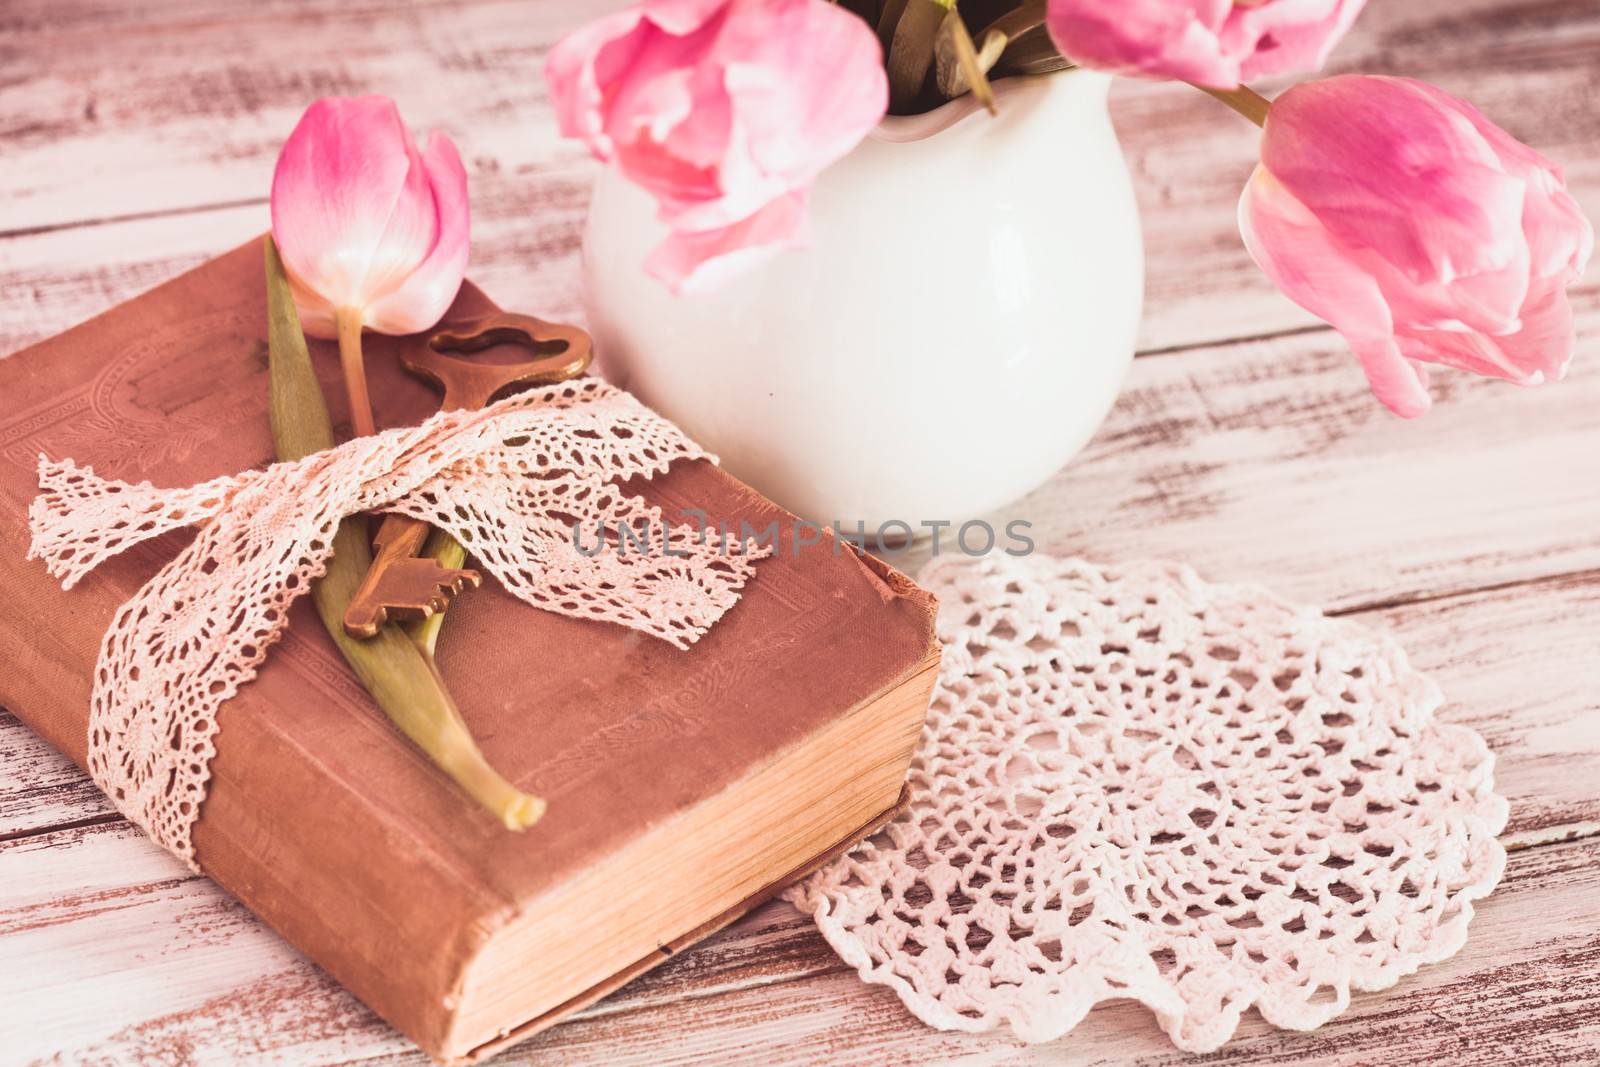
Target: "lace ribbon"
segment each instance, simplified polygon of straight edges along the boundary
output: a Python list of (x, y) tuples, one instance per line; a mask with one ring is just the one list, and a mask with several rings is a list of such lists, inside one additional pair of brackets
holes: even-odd
[(933, 706), (912, 770), (910, 807), (901, 820), (789, 893), (863, 980), (892, 987), (916, 1016), (936, 1028), (981, 1031), (1007, 1026), (1024, 1041), (1050, 1041), (1070, 1030), (1101, 1000), (1132, 997), (1147, 1005), (1179, 1048), (1201, 1053), (1222, 1046), (1252, 1004), (1275, 1026), (1310, 1030), (1344, 1010), (1353, 990), (1379, 990), (1461, 948), (1474, 906), (1501, 878), (1507, 803), (1492, 790), (1492, 755), (1475, 731), (1435, 719), (1442, 695), (1388, 637), (1249, 588), (1206, 584), (1185, 567), (1155, 563), (1103, 569), (1078, 560), (988, 558), (980, 562), (938, 559), (919, 578), (939, 599), (943, 661)]
[[(101, 646), (92, 694), (88, 760), (92, 777), (124, 814), (194, 868), (191, 829), (205, 794), (220, 705), (251, 679), (287, 624), (287, 609), (327, 567), (334, 530), (344, 517), (370, 511), (397, 511), (444, 528), (512, 593), (533, 606), (569, 616), (621, 624), (686, 648), (733, 606), (761, 551), (730, 555), (686, 527), (671, 536), (671, 554), (663, 550), (667, 532), (660, 510), (619, 491), (614, 482), (662, 473), (676, 459), (711, 458), (627, 394), (597, 380), (586, 379), (517, 394), (482, 410), (441, 413), (422, 425), (365, 437), (303, 459), (175, 490), (99, 479), (91, 469), (40, 457), (40, 494), (30, 506), (31, 550), (68, 589), (103, 560), (176, 528), (198, 526), (197, 536), (118, 610)], [(594, 551), (597, 527), (614, 547), (621, 523), (649, 533), (649, 551)], [(575, 522), (583, 523), (583, 552), (573, 540)]]

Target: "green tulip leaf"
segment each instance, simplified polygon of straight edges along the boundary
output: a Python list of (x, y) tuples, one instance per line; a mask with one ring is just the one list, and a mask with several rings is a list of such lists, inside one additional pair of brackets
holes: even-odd
[(1003, 51), (1006, 41), (1005, 34), (991, 30), (984, 35), (984, 43), (981, 49), (975, 46), (958, 7), (953, 4), (943, 21), (936, 43), (935, 56), (935, 81), (940, 95), (946, 99), (953, 99), (971, 91), (992, 114), (997, 112), (994, 94), (987, 75)]
[[(352, 517), (342, 521), (333, 537), (334, 552), (324, 575), (312, 583), (311, 595), (324, 626), (355, 675), (397, 727), (466, 792), (510, 829), (523, 829), (535, 823), (545, 810), (544, 800), (519, 792), (490, 767), (478, 748), (431, 657), (399, 627), (387, 624), (370, 640), (358, 640), (345, 633), (342, 623), (345, 610), (373, 560), (364, 517)], [(332, 423), (310, 357), (281, 259), (270, 236), (265, 242), (268, 316), (271, 426), (278, 459), (292, 461), (334, 446)]]
[(934, 61), (935, 42), (947, 13), (952, 5), (944, 0), (906, 0), (903, 11), (895, 25), (885, 64), (890, 88), (890, 112), (900, 114), (915, 111)]

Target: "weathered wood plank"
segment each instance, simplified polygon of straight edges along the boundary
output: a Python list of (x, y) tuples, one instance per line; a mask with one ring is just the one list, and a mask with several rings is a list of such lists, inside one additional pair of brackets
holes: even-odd
[[(1587, 104), (1600, 88), (1600, 7), (1577, 0), (1472, 0), (1454, 4), (1383, 2), (1369, 4), (1347, 40), (1336, 50), (1325, 73), (1391, 74), (1423, 79), (1471, 100), (1495, 121), (1565, 166), (1570, 185), (1592, 219), (1600, 216), (1600, 114)], [(1276, 294), (1244, 253), (1233, 225), (1235, 201), (1257, 158), (1255, 132), (1205, 99), (1167, 85), (1124, 84), (1114, 95), (1115, 110), (1138, 186), (1146, 227), (1150, 303), (1141, 344), (1147, 350), (1243, 336), (1261, 336), (1314, 323), (1314, 319)], [(1277, 80), (1262, 86), (1270, 95), (1287, 84)]]
[[(1479, 730), (1497, 754), (1497, 786), (1512, 803), (1505, 841), (1515, 847), (1600, 831), (1600, 690), (1600, 635), (1593, 623), (1600, 615), (1600, 571), (1353, 613), (1356, 617), (1393, 633), (1418, 667), (1438, 679), (1447, 697), (1444, 716)], [(0, 712), (0, 839), (42, 833), (56, 826), (109, 817), (114, 811), (83, 774), (10, 715)]]
[[(8, 146), (0, 231), (26, 233), (93, 220), (212, 207), (198, 218), (171, 222), (178, 236), (157, 238), (156, 246), (186, 245), (178, 257), (136, 256), (150, 228), (114, 229), (101, 236), (97, 254), (76, 260), (62, 272), (39, 270), (51, 257), (6, 258), (29, 269), (0, 272), (0, 348), (9, 349), (69, 325), (205, 254), (220, 252), (263, 226), (264, 212), (237, 214), (214, 205), (261, 205), (277, 146), (308, 99), (327, 93), (383, 91), (402, 99), (411, 122), (448, 128), (464, 149), (474, 186), (476, 269), (523, 279), (536, 272), (562, 281), (541, 281), (536, 295), (570, 303), (589, 166), (578, 149), (555, 139), (539, 71), (547, 45), (590, 12), (550, 0), (398, 5), (400, 9), (275, 3), (245, 14), (216, 0), (121, 6), (113, 17), (98, 0), (32, 1), (13, 10), (6, 78), (0, 82), (0, 135)], [(1279, 332), (1313, 323), (1311, 318), (1276, 295), (1250, 264), (1234, 233), (1233, 204), (1253, 159), (1254, 131), (1215, 104), (1181, 87), (1127, 84), (1117, 92), (1116, 109), (1140, 191), (1151, 257), (1144, 348), (1156, 349)], [(1358, 67), (1423, 76), (1471, 97), (1520, 135), (1567, 163), (1575, 187), (1592, 214), (1600, 214), (1600, 115), (1586, 105), (1600, 86), (1600, 10), (1587, 3), (1537, 0), (1471, 0), (1442, 17), (1429, 5), (1375, 4), (1337, 55), (1334, 70)]]
[[(1583, 300), (1584, 352), (1572, 382), (1534, 394), (1452, 379), (1442, 409), (1421, 425), (1392, 421), (1375, 408), (1336, 340), (1325, 334), (1218, 345), (1139, 363), (1120, 406), (1086, 457), (1007, 515), (1033, 520), (1042, 546), (1104, 558), (1181, 555), (1212, 577), (1258, 581), (1387, 624), (1452, 698), (1445, 715), (1481, 729), (1499, 754), (1498, 779), (1514, 804), (1507, 843), (1524, 846), (1597, 831), (1596, 606), (1600, 544), (1593, 423), (1600, 373), (1592, 369), (1600, 310), (1592, 280)], [(328, 92), (385, 91), (400, 97), (414, 123), (444, 125), (463, 143), (474, 184), (476, 276), (505, 303), (576, 314), (575, 255), (590, 165), (552, 136), (538, 71), (545, 46), (591, 10), (540, 0), (347, 5), (336, 0), (262, 0), (246, 12), (227, 0), (177, 0), (131, 5), (95, 0), (10, 0), (0, 12), (0, 232), (0, 353), (59, 330), (263, 229), (265, 185), (277, 144), (307, 99)], [(209, 883), (189, 876), (113, 815), (80, 774), (0, 712), (0, 839), (0, 931), (0, 1050), (111, 1062), (422, 1062), (390, 1030)], [(1108, 1005), (1063, 1042), (1025, 1050), (1004, 1038), (943, 1035), (920, 1028), (885, 991), (861, 987), (791, 908), (771, 906), (511, 1057), (579, 1063), (733, 1061), (1181, 1062), (1139, 1007)], [(1484, 905), (1464, 954), (1386, 993), (1360, 997), (1350, 1014), (1308, 1038), (1280, 1033), (1251, 1018), (1220, 1062), (1574, 1062), (1597, 1047), (1597, 839), (1515, 852), (1507, 884)], [(1145, 211), (1152, 278), (1144, 347), (1159, 350), (1298, 329), (1311, 320), (1269, 291), (1238, 246), (1230, 207), (1251, 161), (1253, 133), (1202, 98), (1168, 86), (1123, 85), (1115, 102)], [(1334, 65), (1421, 76), (1469, 96), (1516, 133), (1563, 161), (1590, 214), (1600, 215), (1600, 115), (1590, 105), (1600, 82), (1600, 9), (1577, 0), (1465, 0), (1452, 4), (1373, 4)]]
[[(126, 823), (78, 827), (0, 844), (0, 1002), (17, 1006), (39, 1002), (40, 1012), (0, 1013), (0, 1050), (23, 1061), (54, 1050), (65, 1033), (83, 1044), (71, 1059), (107, 1062), (140, 1060), (180, 1042), (186, 1063), (234, 1062), (244, 1053), (329, 1060), (409, 1049), (408, 1044), (211, 882), (190, 874)], [(736, 936), (712, 956), (691, 953), (588, 1010), (599, 1015), (682, 999), (766, 984), (840, 966), (807, 921), (787, 905), (773, 904), (744, 919)], [(25, 1019), (40, 1020), (37, 1029), (20, 1029)], [(29, 977), (48, 966), (50, 978)]]
[(1600, 668), (1600, 572), (1594, 572), (1358, 613), (1354, 617), (1393, 633), (1414, 665), (1439, 681), (1447, 698), (1441, 717), (1476, 729), (1496, 753), (1496, 789), (1510, 801), (1511, 816), (1501, 840), (1514, 849), (1575, 836), (1600, 834)]
[[(1447, 712), (1483, 728), (1501, 754), (1500, 779), (1514, 800), (1512, 842), (1523, 843), (1592, 830), (1596, 744), (1592, 620), (1596, 577), (1567, 572), (1596, 568), (1595, 453), (1589, 446), (1600, 368), (1582, 362), (1572, 381), (1536, 393), (1460, 378), (1439, 411), (1423, 424), (1401, 423), (1376, 410), (1335, 340), (1326, 333), (1238, 344), (1138, 362), (1124, 401), (1089, 454), (1014, 512), (1037, 522), (1042, 546), (1107, 558), (1144, 554), (1187, 556), (1213, 577), (1265, 581), (1301, 598), (1326, 600), (1345, 610), (1368, 606), (1397, 632), (1422, 666), (1438, 673), (1453, 701)], [(273, 938), (238, 911), (217, 967), (250, 976), (247, 988), (207, 986), (204, 1003), (159, 999), (158, 1018), (123, 1019), (105, 1041), (196, 1041), (195, 1032), (218, 1035), (217, 1059), (240, 1048), (232, 1037), (301, 1052), (293, 1028), (275, 1027), (267, 1039), (247, 1006), (268, 1003), (306, 1015), (305, 1040), (336, 1042), (377, 1023), (350, 1023), (352, 1007), (334, 987), (298, 962), (260, 972), (249, 937)], [(81, 894), (28, 914), (64, 931), (76, 931), (80, 907), (96, 925), (76, 951), (102, 953), (125, 923), (144, 931), (170, 930), (183, 914), (215, 912), (216, 889), (199, 880), (174, 890), (167, 875), (108, 886), (47, 864), (73, 835), (124, 833), (143, 860), (99, 859), (92, 866), (137, 874), (155, 850), (118, 824), (16, 840), (0, 884), (75, 888)], [(660, 996), (662, 1005), (780, 981), (786, 966), (811, 974), (818, 965), (802, 928), (780, 926), (757, 948), (732, 940), (733, 977), (722, 966), (730, 957), (691, 956), (675, 966), (698, 975), (688, 991), (667, 971), (596, 1008), (597, 1015), (624, 1011), (630, 996)], [(27, 832), (76, 812), (49, 796), (30, 810)], [(186, 957), (182, 939), (158, 950), (136, 938), (134, 956), (147, 961)], [(84, 966), (60, 942), (45, 943), (61, 966)], [(0, 959), (30, 942), (0, 936)], [(134, 966), (141, 994), (162, 984)], [(1589, 299), (1583, 311), (1586, 332), (1600, 312)], [(365, 1054), (358, 1047), (335, 1046), (338, 1056)], [(34, 781), (7, 775), (27, 792)], [(55, 780), (71, 779), (58, 761)]]
[[(346, 995), (333, 1003), (360, 1026), (348, 1027), (343, 1016), (313, 1018), (316, 987), (338, 988), (214, 885), (190, 874), (126, 823), (69, 830), (0, 845), (0, 1004), (0, 1045), (6, 1062), (21, 1064), (64, 1051), (70, 1061), (130, 1062), (113, 1049), (136, 1044), (141, 1061), (189, 1062), (205, 1048), (207, 1031), (214, 1026), (236, 1039), (230, 1049), (237, 1059), (248, 1058), (252, 1048), (270, 1049), (278, 1032), (292, 1030), (298, 1053), (324, 1061), (407, 1046)], [(276, 976), (287, 976), (285, 984), (271, 985)]]
[[(1600, 366), (1590, 341), (1570, 380), (1537, 391), (1442, 374), (1447, 394), (1433, 415), (1415, 424), (1391, 418), (1367, 395), (1361, 375), (1332, 334), (1321, 332), (1137, 361), (1122, 399), (1088, 451), (1039, 491), (991, 519), (998, 529), (1015, 517), (1032, 522), (1040, 548), (1108, 560), (1143, 556), (1185, 558), (1211, 579), (1262, 582), (1295, 599), (1348, 611), (1600, 569), (1600, 451), (1593, 447), (1593, 412), (1600, 408)], [(1600, 746), (1589, 721), (1586, 745), (1561, 739), (1562, 720), (1590, 708), (1597, 664), (1590, 579), (1569, 584), (1484, 594), (1453, 608), (1428, 606), (1403, 618), (1456, 620), (1454, 636), (1429, 634), (1405, 641), (1422, 663), (1447, 639), (1490, 634), (1500, 658), (1443, 665), (1483, 667), (1459, 681), (1442, 674), (1451, 695), (1480, 707), (1492, 741), (1497, 728), (1550, 731), (1538, 745), (1568, 746), (1584, 760)], [(105, 810), (52, 765), (32, 774), (16, 758), (0, 790), (0, 835), (92, 816)], [(1526, 782), (1528, 829), (1600, 818), (1594, 805), (1570, 809), (1592, 793), (1583, 780), (1596, 766), (1579, 761), (1568, 775), (1541, 784), (1536, 772)], [(1585, 300), (1581, 324), (1587, 338), (1600, 333), (1600, 295)], [(1518, 698), (1522, 684), (1553, 687), (1547, 697)], [(1528, 657), (1552, 664), (1532, 680), (1523, 666)], [(24, 742), (5, 742), (6, 750), (33, 753)], [(905, 561), (928, 555), (925, 545)]]
[(0, 840), (44, 832), (52, 828), (94, 819), (119, 818), (114, 808), (86, 775), (5, 709), (0, 709)]
[[(998, 528), (1015, 516), (1032, 522), (1041, 548), (1103, 559), (1155, 556), (1188, 559), (1210, 578), (1263, 582), (1294, 598), (1346, 611), (1600, 569), (1600, 453), (1592, 445), (1592, 413), (1600, 403), (1600, 364), (1581, 358), (1570, 381), (1532, 392), (1461, 377), (1444, 377), (1450, 395), (1420, 424), (1394, 420), (1376, 406), (1335, 337), (1325, 332), (1137, 361), (1122, 400), (1089, 450), (1040, 491), (992, 519)], [(1594, 681), (1587, 578), (1552, 593), (1508, 590), (1471, 599), (1469, 609), (1423, 608), (1417, 619), (1459, 618), (1460, 635), (1491, 634), (1502, 657), (1460, 683), (1442, 674), (1451, 695), (1480, 709), (1492, 741), (1498, 728), (1544, 731), (1533, 742), (1559, 751), (1563, 719), (1589, 708), (1582, 695)], [(57, 762), (36, 773), (14, 768), (0, 792), (0, 835), (94, 816), (106, 809)], [(1591, 742), (1574, 746), (1572, 773), (1542, 783), (1533, 771), (1518, 796), (1517, 831), (1585, 823), (1596, 817), (1584, 779), (1597, 744), (1587, 725), (1570, 726)], [(1561, 687), (1545, 698), (1520, 699), (1523, 656), (1552, 662), (1537, 684)], [(1589, 297), (1581, 315), (1586, 337), (1600, 329), (1600, 298)], [(1424, 664), (1439, 639), (1423, 636), (1405, 641)], [(9, 750), (32, 753), (37, 746), (7, 741)]]
[[(76, 1062), (295, 1062), (357, 1059), (420, 1065), (425, 1061), (327, 977), (293, 953), (208, 881), (191, 877), (125, 826), (84, 828), (0, 847), (0, 992), (13, 1010), (0, 1016), (0, 1045), (23, 1060), (55, 1051)], [(858, 983), (794, 909), (776, 903), (523, 1048), (508, 1061), (650, 1064), (781, 1058), (787, 1063), (966, 1061), (1177, 1064), (1191, 1060), (1171, 1048), (1142, 1007), (1107, 1004), (1062, 1041), (1027, 1049), (1005, 1035), (947, 1035), (921, 1027), (887, 991)], [(1514, 852), (1504, 885), (1482, 904), (1463, 953), (1405, 980), (1394, 991), (1357, 995), (1348, 1014), (1311, 1035), (1285, 1034), (1248, 1015), (1236, 1040), (1209, 1063), (1298, 1063), (1315, 1056), (1344, 1055), (1350, 1062), (1382, 1052), (1386, 1062), (1499, 1063), (1513, 1046), (1533, 1064), (1568, 1062), (1600, 1036), (1600, 991), (1592, 982), (1600, 941), (1593, 901), (1600, 892), (1600, 837)], [(26, 879), (14, 878), (18, 855), (31, 856)], [(63, 899), (59, 885), (80, 887)]]
[(559, 151), (540, 70), (547, 45), (589, 17), (591, 10), (553, 0), (411, 6), (391, 9), (332, 4), (309, 10), (286, 6), (246, 14), (233, 4), (209, 17), (166, 21), (159, 18), (109, 34), (96, 27), (62, 32), (43, 26), (15, 34), (0, 95), (0, 132), (8, 144), (8, 201), (0, 211), (0, 231), (69, 225), (99, 218), (186, 210), (266, 197), (277, 148), (306, 104), (320, 95), (384, 92), (404, 102), (410, 123), (449, 130), (475, 174), (542, 167), (561, 154), (578, 159), (576, 146)]
[[(1600, 840), (1517, 852), (1511, 859), (1505, 884), (1482, 905), (1464, 950), (1451, 960), (1424, 969), (1389, 991), (1355, 995), (1348, 1013), (1309, 1035), (1276, 1030), (1249, 1012), (1232, 1042), (1204, 1062), (1222, 1064), (1348, 1063), (1498, 1065), (1511, 1061), (1554, 1067), (1581, 1061), (1600, 1044), (1600, 988), (1593, 980), (1600, 944), (1592, 900), (1600, 893)], [(889, 991), (862, 986), (853, 974), (829, 972), (776, 988), (764, 987), (580, 1020), (536, 1038), (522, 1049), (529, 1061), (555, 1060), (565, 1064), (688, 1064), (706, 1062), (770, 1062), (777, 1053), (785, 1064), (886, 1063), (1137, 1064), (1143, 1067), (1190, 1064), (1197, 1058), (1172, 1048), (1145, 1008), (1119, 1001), (1097, 1009), (1069, 1035), (1055, 1042), (1029, 1047), (1001, 1034), (972, 1035), (936, 1032), (914, 1021)]]
[[(192, 878), (125, 824), (84, 826), (0, 844), (0, 973), (33, 973), (30, 961), (50, 959), (63, 982), (86, 983), (85, 969), (105, 976), (106, 989), (134, 988), (134, 1000), (114, 1010), (96, 993), (94, 1025), (84, 1030), (73, 1015), (52, 1020), (67, 1032), (90, 1035), (97, 1058), (132, 1058), (167, 1041), (181, 1041), (193, 1062), (222, 1062), (246, 1047), (284, 1057), (360, 1056), (405, 1048), (386, 1028), (205, 879)], [(1600, 778), (1600, 659), (1591, 622), (1600, 599), (1600, 573), (1361, 612), (1365, 621), (1390, 628), (1447, 690), (1445, 717), (1483, 730), (1497, 754), (1497, 779), (1513, 805), (1506, 840), (1513, 847), (1593, 832), (1600, 823), (1600, 802), (1591, 785)], [(888, 1016), (898, 1011), (893, 999), (843, 980), (819, 987), (826, 1004), (814, 1006), (788, 982), (838, 971), (840, 966), (802, 917), (785, 907), (769, 906), (708, 946), (697, 949), (590, 1010), (596, 1019), (641, 1010), (687, 1012), (678, 1026), (707, 1024), (687, 1002), (785, 984), (768, 1002), (829, 1016), (842, 1000), (877, 999)], [(1113, 1014), (1107, 1038), (1128, 1028), (1160, 1043), (1139, 1012)], [(75, 999), (62, 988), (28, 983), (56, 1012)], [(60, 779), (77, 774), (59, 756), (23, 748), (18, 757), (41, 756)], [(1292, 1039), (1262, 1030), (1256, 1045), (1296, 1056)], [(0, 765), (0, 782), (26, 781), (28, 769)], [(16, 752), (8, 738), (25, 730), (12, 722), (0, 737), (0, 751)], [(917, 1053), (955, 1054), (967, 1046), (918, 1047)], [(0, 792), (0, 811), (12, 812), (20, 798)], [(61, 816), (58, 803), (37, 812), (41, 820)], [(1392, 1026), (1407, 1008), (1382, 1009)], [(300, 1021), (290, 1027), (275, 1025), (288, 1015)]]
[[(1435, 375), (1436, 409), (1423, 420), (1398, 420), (1377, 405), (1338, 335), (1325, 331), (1229, 344), (1135, 361), (1119, 401), (1090, 446), (1035, 493), (985, 518), (998, 530), (1014, 518), (1031, 522), (1039, 549), (1103, 560), (1151, 557), (1184, 559), (1211, 579), (1265, 583), (1292, 599), (1346, 611), (1600, 568), (1600, 466), (1592, 415), (1600, 401), (1600, 293), (1580, 298), (1580, 354), (1567, 381), (1541, 389), (1523, 389), (1445, 371)], [(892, 560), (914, 571), (931, 552), (927, 541)], [(944, 550), (956, 551), (948, 532)]]
[[(1588, 841), (1516, 853), (1500, 891), (1483, 904), (1461, 954), (1406, 979), (1391, 991), (1356, 995), (1347, 1014), (1306, 1036), (1277, 1030), (1250, 1012), (1235, 1039), (1205, 1062), (1233, 1064), (1349, 1063), (1499, 1065), (1511, 1060), (1555, 1067), (1590, 1056), (1600, 1040), (1600, 989), (1593, 981), (1600, 945), (1592, 901), (1600, 891), (1600, 842)], [(1195, 1057), (1172, 1048), (1144, 1008), (1125, 1001), (1098, 1008), (1068, 1036), (1046, 1045), (1025, 1046), (1006, 1035), (942, 1033), (920, 1026), (886, 990), (863, 987), (851, 973), (825, 973), (777, 989), (758, 987), (718, 996), (575, 1021), (529, 1042), (522, 1054), (535, 1063), (547, 1058), (566, 1064), (677, 1064), (769, 1061), (778, 1049), (785, 1064), (883, 1063), (1136, 1064), (1145, 1067), (1194, 1063)]]
[[(1600, 291), (1586, 290), (1577, 297), (1580, 350), (1568, 381), (1529, 391), (1444, 370), (1436, 374), (1437, 409), (1424, 420), (1394, 419), (1371, 398), (1361, 374), (1337, 335), (1324, 331), (1227, 344), (1135, 361), (1121, 398), (1089, 448), (1038, 491), (991, 517), (1002, 525), (1012, 517), (1032, 522), (1039, 547), (1109, 559), (1156, 555), (1186, 558), (1215, 579), (1262, 581), (1295, 598), (1338, 608), (1463, 591), (1600, 567), (1600, 450), (1594, 449), (1592, 415), (1600, 398)], [(489, 290), (504, 304), (522, 307), (526, 291), (552, 276), (543, 272)], [(923, 547), (901, 558), (910, 567), (927, 554)], [(96, 230), (77, 231), (89, 246)], [(889, 454), (863, 461), (896, 462)]]
[[(0, 238), (0, 357), (83, 321), (269, 229), (270, 217), (265, 201), (172, 216), (161, 216)], [(578, 254), (583, 206), (587, 203), (589, 171), (585, 168), (568, 172), (546, 171), (535, 189), (513, 205), (513, 216), (496, 216), (495, 208), (508, 202), (485, 196), (475, 200), (471, 277), (509, 306), (536, 309), (549, 318), (579, 319)], [(515, 176), (474, 177), (475, 187), (517, 181)]]

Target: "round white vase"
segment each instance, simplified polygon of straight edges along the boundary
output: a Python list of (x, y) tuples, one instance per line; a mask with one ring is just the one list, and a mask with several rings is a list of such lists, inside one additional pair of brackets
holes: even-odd
[(1114, 400), (1134, 351), (1143, 294), (1142, 242), (1132, 187), (1106, 108), (1108, 76), (1075, 70), (998, 82), (999, 116), (987, 115), (969, 95), (924, 115), (887, 117), (857, 149), (821, 174), (810, 197), (811, 245), (782, 251), (710, 292), (676, 297), (641, 268), (646, 255), (665, 236), (649, 197), (609, 168), (598, 182), (590, 207), (583, 252), (585, 301), (601, 372), (679, 425), (739, 478), (804, 518), (874, 531), (883, 522), (959, 521), (993, 510), (1036, 488), (1086, 444)]

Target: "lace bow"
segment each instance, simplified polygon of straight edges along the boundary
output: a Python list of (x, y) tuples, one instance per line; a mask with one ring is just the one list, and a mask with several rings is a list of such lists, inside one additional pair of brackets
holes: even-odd
[[(678, 533), (664, 552), (666, 529), (660, 510), (620, 491), (615, 482), (663, 473), (674, 460), (710, 457), (628, 395), (598, 380), (582, 380), (521, 393), (480, 410), (441, 413), (418, 427), (395, 429), (304, 458), (175, 490), (105, 480), (69, 461), (40, 460), (40, 493), (30, 508), (31, 550), (68, 589), (103, 560), (171, 530), (196, 525), (197, 537), (118, 610), (101, 646), (92, 695), (88, 759), (91, 775), (123, 813), (193, 868), (191, 829), (205, 794), (219, 705), (250, 680), (287, 624), (288, 608), (327, 567), (335, 528), (344, 517), (370, 511), (397, 511), (445, 529), (511, 592), (528, 604), (572, 617), (613, 622), (687, 648), (734, 604), (760, 552), (726, 555), (714, 541)], [(623, 524), (648, 532), (650, 551), (593, 552), (597, 526), (613, 537)], [(580, 552), (573, 529), (581, 521), (587, 543)]]

